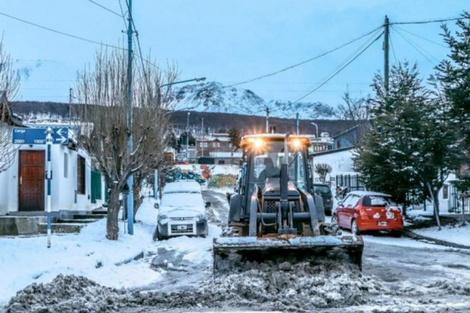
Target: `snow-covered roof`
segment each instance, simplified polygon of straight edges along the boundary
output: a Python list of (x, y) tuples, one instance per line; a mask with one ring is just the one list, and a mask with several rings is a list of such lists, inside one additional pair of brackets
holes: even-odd
[(361, 197), (364, 196), (376, 196), (391, 197), (391, 195), (379, 192), (371, 191), (352, 191), (348, 193), (348, 195), (351, 194), (356, 195)]
[(197, 193), (201, 193), (201, 188), (200, 184), (194, 181), (178, 181), (176, 182), (167, 183), (163, 190), (163, 194), (172, 193), (189, 193), (193, 192)]
[(219, 158), (242, 158), (243, 154), (240, 152), (234, 152), (232, 155), (232, 152), (210, 152), (210, 156), (212, 157)]

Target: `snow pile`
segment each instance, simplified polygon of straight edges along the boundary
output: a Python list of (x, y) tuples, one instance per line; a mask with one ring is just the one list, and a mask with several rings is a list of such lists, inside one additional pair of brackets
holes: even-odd
[(119, 307), (124, 293), (112, 288), (104, 287), (84, 277), (72, 275), (65, 276), (60, 273), (51, 283), (45, 284), (39, 284), (33, 283), (18, 293), (10, 301), (4, 312), (13, 313), (36, 312), (48, 312), (52, 313), (59, 312), (111, 312), (116, 311)]
[(198, 290), (186, 290), (167, 293), (158, 292), (124, 291), (102, 286), (86, 278), (73, 275), (65, 276), (59, 275), (49, 284), (32, 284), (13, 297), (5, 309), (7, 313), (28, 312), (113, 312), (126, 307), (148, 306), (154, 309), (188, 308), (221, 308), (225, 307), (252, 308), (259, 310), (276, 310), (296, 312), (310, 311), (314, 308), (334, 308), (367, 303), (370, 296), (383, 292), (385, 288), (373, 279), (364, 275), (353, 266), (328, 263), (312, 267), (307, 263), (301, 263), (294, 266), (285, 266), (281, 271), (263, 270), (252, 270), (242, 273), (219, 277), (202, 283)]
[(340, 307), (366, 303), (369, 295), (377, 294), (384, 289), (378, 282), (364, 275), (354, 266), (347, 263), (323, 262), (314, 266), (307, 262), (292, 264), (285, 262), (277, 268), (266, 267), (252, 270), (237, 274), (233, 274), (215, 279), (213, 283), (207, 284), (200, 289), (206, 294), (210, 294), (213, 299), (222, 299), (243, 304), (248, 307), (255, 307), (262, 310), (300, 311), (310, 311), (314, 308), (327, 308)]

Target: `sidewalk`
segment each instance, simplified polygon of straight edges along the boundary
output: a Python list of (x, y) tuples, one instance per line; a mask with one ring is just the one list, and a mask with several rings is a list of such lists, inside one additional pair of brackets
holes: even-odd
[(428, 214), (413, 214), (409, 220), (405, 224), (403, 235), (412, 239), (450, 247), (454, 248), (470, 250), (470, 215), (466, 214), (464, 217), (460, 214), (456, 215), (446, 215), (440, 216), (441, 226), (441, 230), (437, 230), (436, 222), (434, 218)]

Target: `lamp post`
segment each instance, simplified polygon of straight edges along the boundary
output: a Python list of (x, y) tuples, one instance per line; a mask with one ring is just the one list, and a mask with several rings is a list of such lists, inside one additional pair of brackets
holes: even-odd
[[(197, 78), (180, 81), (167, 83), (165, 84), (160, 85), (159, 89), (158, 90), (158, 97), (159, 97), (158, 101), (160, 102), (161, 100), (161, 90), (163, 87), (170, 86), (177, 84), (185, 83), (190, 82), (194, 82), (192, 81), (198, 82), (206, 80), (206, 77), (199, 77), (201, 78)], [(189, 149), (188, 151), (189, 143), (189, 138), (188, 134), (189, 126), (189, 120), (190, 112), (188, 112), (187, 120), (186, 133), (186, 157), (189, 163)]]
[(202, 150), (201, 157), (204, 157), (204, 138), (205, 134), (204, 127), (204, 118), (202, 118), (202, 148), (201, 146)]
[(318, 125), (316, 123), (312, 122), (310, 123), (315, 126), (316, 131), (315, 138), (316, 144), (314, 149), (314, 153), (316, 150), (317, 147), (318, 149)]
[[(201, 78), (196, 78), (180, 81), (172, 82), (163, 84), (159, 86), (158, 91), (158, 96), (157, 103), (160, 107), (161, 103), (161, 89), (164, 87), (170, 86), (172, 85), (190, 82), (196, 81), (195, 82), (205, 81), (207, 77), (199, 77)], [(158, 168), (155, 172), (155, 181), (158, 182), (158, 185), (159, 195), (161, 199), (161, 187), (159, 183), (159, 177), (158, 172), (159, 174), (159, 170)], [(188, 121), (189, 119), (189, 111), (188, 113)], [(165, 113), (166, 114), (170, 113), (170, 111)]]
[(160, 105), (161, 97), (161, 89), (164, 87), (171, 86), (177, 84), (185, 83), (190, 82), (194, 82), (192, 81), (198, 82), (206, 80), (206, 77), (199, 77), (201, 78), (197, 78), (186, 80), (180, 81), (167, 83), (160, 85), (158, 89), (158, 105)]
[(188, 110), (187, 117), (186, 134), (186, 157), (188, 164), (189, 162), (189, 121), (190, 113)]

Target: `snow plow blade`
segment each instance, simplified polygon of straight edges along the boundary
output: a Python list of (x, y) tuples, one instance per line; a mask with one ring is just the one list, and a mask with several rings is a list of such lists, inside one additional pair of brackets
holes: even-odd
[(276, 267), (283, 263), (288, 262), (292, 264), (302, 262), (318, 263), (322, 260), (337, 262), (347, 262), (358, 266), (360, 271), (362, 267), (363, 240), (361, 236), (328, 236), (304, 237), (296, 237), (288, 239), (272, 238), (267, 239), (254, 237), (230, 237), (214, 238), (213, 244), (214, 264), (214, 275), (245, 271), (263, 266)]

